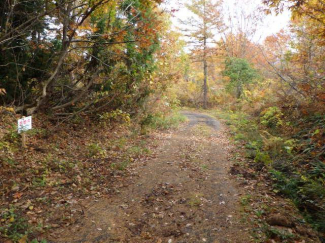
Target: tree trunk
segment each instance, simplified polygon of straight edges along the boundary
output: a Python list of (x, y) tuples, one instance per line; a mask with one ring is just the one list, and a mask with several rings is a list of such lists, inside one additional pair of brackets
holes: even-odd
[(239, 84), (237, 86), (237, 91), (236, 98), (239, 99), (241, 98), (242, 94), (242, 86), (243, 85)]
[(206, 14), (206, 9), (205, 0), (204, 3), (204, 16), (203, 23), (204, 21), (203, 39), (204, 37), (203, 47), (204, 51), (203, 56), (204, 81), (203, 88), (203, 108), (206, 109), (207, 109), (208, 97), (208, 85), (207, 87), (208, 72), (207, 67), (208, 69), (207, 62), (207, 33), (206, 20), (205, 18)]
[(208, 74), (207, 69), (207, 65), (206, 54), (203, 61), (204, 65), (204, 84), (203, 88), (204, 94), (204, 101), (203, 108), (206, 109), (207, 109), (208, 97), (207, 98), (208, 94), (207, 79)]

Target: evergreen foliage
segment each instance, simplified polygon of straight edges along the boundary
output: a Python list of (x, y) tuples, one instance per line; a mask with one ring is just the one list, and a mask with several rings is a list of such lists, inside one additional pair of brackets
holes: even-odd
[(259, 77), (258, 72), (253, 68), (251, 66), (247, 60), (239, 58), (228, 58), (225, 62), (225, 69), (222, 74), (227, 77), (229, 78), (229, 82), (227, 86), (227, 89), (231, 91), (235, 89), (236, 95), (238, 99), (242, 97), (243, 91), (245, 87), (246, 86), (251, 83)]

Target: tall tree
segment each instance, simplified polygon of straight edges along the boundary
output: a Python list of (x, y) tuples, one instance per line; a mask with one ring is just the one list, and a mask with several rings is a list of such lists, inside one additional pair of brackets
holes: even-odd
[(221, 32), (223, 28), (223, 23), (221, 14), (221, 10), (222, 0), (192, 0), (190, 3), (186, 4), (187, 9), (192, 13), (190, 17), (185, 20), (180, 22), (187, 27), (183, 29), (183, 30), (188, 38), (188, 42), (192, 48), (196, 56), (198, 61), (202, 62), (203, 66), (204, 79), (203, 82), (203, 108), (206, 109), (208, 102), (208, 65), (209, 51), (211, 50), (211, 46), (215, 43), (215, 38), (217, 34)]

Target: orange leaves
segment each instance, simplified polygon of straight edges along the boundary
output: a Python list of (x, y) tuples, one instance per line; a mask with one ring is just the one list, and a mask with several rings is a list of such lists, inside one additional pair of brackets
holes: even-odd
[(13, 196), (14, 199), (20, 199), (22, 197), (23, 193), (21, 192), (16, 192)]
[[(115, 32), (117, 33), (114, 37), (115, 41), (118, 42), (123, 42), (127, 34), (127, 31), (125, 30), (120, 30), (116, 29)], [(111, 38), (111, 35), (106, 34), (105, 33), (104, 38), (107, 39)]]
[(311, 0), (307, 1), (303, 0), (265, 0), (262, 2), (270, 8), (267, 10), (273, 9), (277, 12), (282, 12), (285, 6), (289, 8), (292, 12), (293, 21), (300, 21), (307, 18), (315, 24), (313, 25), (319, 25), (313, 30), (321, 39), (325, 39), (325, 16), (324, 12), (325, 8), (325, 0)]
[(131, 14), (134, 16), (138, 15), (138, 11), (134, 8), (131, 8)]
[(162, 22), (158, 20), (155, 16), (152, 15), (147, 17), (150, 18), (140, 22), (139, 23), (138, 27), (135, 31), (135, 34), (138, 41), (141, 49), (145, 49), (149, 47), (154, 44), (157, 40), (157, 35), (161, 30), (161, 28)]
[(312, 88), (310, 84), (306, 83), (302, 83), (304, 84), (299, 84), (299, 88), (305, 92), (308, 93), (310, 92)]
[(317, 94), (317, 96), (318, 100), (322, 102), (323, 103), (325, 103), (325, 92), (321, 92)]

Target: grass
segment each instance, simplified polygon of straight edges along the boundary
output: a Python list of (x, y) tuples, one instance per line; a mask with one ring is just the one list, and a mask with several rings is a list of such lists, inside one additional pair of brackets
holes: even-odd
[(122, 171), (126, 170), (129, 165), (131, 161), (129, 160), (123, 160), (123, 161), (116, 163), (112, 163), (111, 165), (111, 169), (116, 170)]
[(262, 229), (266, 235), (268, 239), (275, 239), (279, 240), (284, 243), (291, 242), (295, 237), (295, 235), (286, 230), (283, 229), (281, 230), (277, 228), (270, 226), (266, 224), (265, 224), (263, 228)]
[(151, 153), (150, 149), (147, 148), (145, 144), (139, 144), (141, 145), (136, 145), (129, 148), (126, 153), (130, 156), (133, 157), (139, 157), (143, 155), (146, 155)]
[[(40, 225), (37, 227), (30, 226), (26, 219), (19, 214), (14, 207), (9, 208), (11, 209), (5, 210), (0, 214), (0, 233), (3, 237), (9, 239), (11, 243), (12, 242), (17, 242), (21, 243), (24, 242), (28, 242), (28, 238), (34, 233), (37, 231), (42, 231), (42, 226)], [(39, 241), (35, 239), (29, 241), (31, 243), (48, 243), (46, 242), (48, 241), (44, 240)]]
[(102, 148), (99, 144), (95, 143), (92, 143), (87, 146), (88, 154), (88, 155), (90, 158), (105, 157), (106, 153), (105, 149)]
[(209, 169), (208, 165), (202, 165), (201, 168), (203, 170), (209, 170)]
[(251, 195), (245, 195), (247, 196), (243, 196), (240, 200), (242, 206), (246, 206), (250, 203), (251, 197)]
[(178, 112), (178, 111), (174, 111), (168, 115), (162, 114), (161, 113), (151, 114), (147, 115), (140, 123), (143, 129), (150, 129), (157, 130), (155, 129), (161, 130), (165, 130), (173, 128), (177, 128), (180, 124), (184, 122), (188, 119), (183, 115)]
[(188, 201), (188, 205), (191, 207), (199, 207), (201, 204), (201, 199), (203, 196), (203, 194), (199, 194), (201, 193), (197, 194), (194, 194), (189, 197)]

